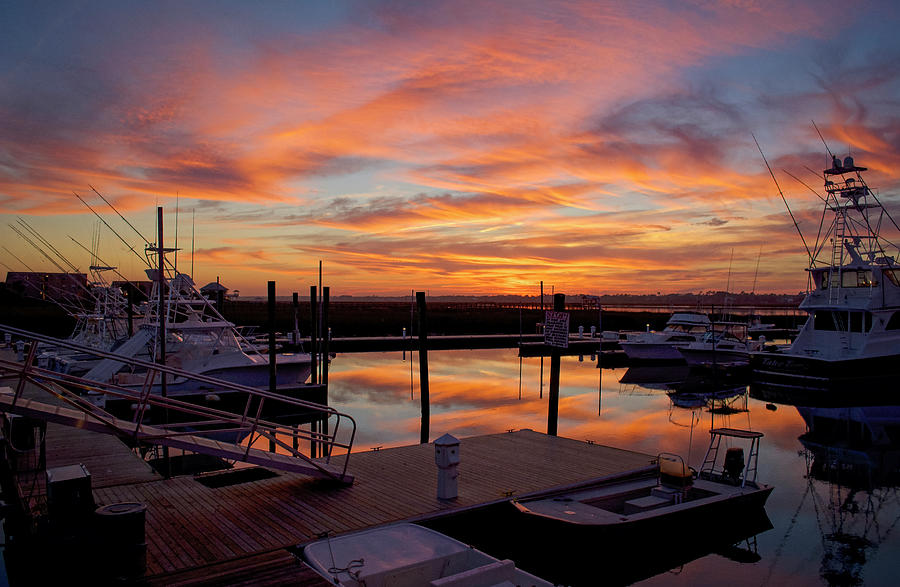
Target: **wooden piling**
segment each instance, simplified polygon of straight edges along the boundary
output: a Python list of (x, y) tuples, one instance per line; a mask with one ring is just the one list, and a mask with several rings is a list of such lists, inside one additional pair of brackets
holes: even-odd
[(425, 292), (416, 292), (416, 297), (419, 314), (419, 347), (420, 383), (421, 420), (420, 443), (425, 444), (429, 442), (430, 413), (429, 383), (428, 374), (427, 343), (427, 324)]
[[(550, 380), (548, 413), (548, 425), (547, 434), (553, 436), (557, 436), (560, 374), (560, 359), (561, 353), (559, 347), (551, 346)], [(554, 311), (564, 311), (565, 307), (565, 294), (554, 294)]]

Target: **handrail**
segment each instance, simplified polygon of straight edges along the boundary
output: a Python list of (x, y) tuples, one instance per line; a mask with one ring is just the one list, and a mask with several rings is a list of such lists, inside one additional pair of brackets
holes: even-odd
[[(211, 431), (226, 431), (241, 434), (249, 431), (267, 439), (291, 456), (302, 460), (327, 476), (342, 480), (347, 479), (347, 468), (356, 430), (356, 422), (352, 417), (328, 406), (275, 393), (135, 358), (126, 357), (95, 349), (70, 341), (55, 338), (0, 324), (0, 330), (33, 342), (24, 363), (0, 358), (0, 367), (19, 376), (12, 405), (19, 400), (27, 381), (76, 409), (91, 416), (121, 436), (141, 437), (142, 440), (164, 439), (197, 433), (172, 428), (200, 424), (211, 427)], [(38, 367), (35, 363), (38, 342), (114, 360), (130, 366), (146, 369), (147, 375), (142, 386), (136, 390), (110, 382), (99, 382)], [(165, 397), (153, 392), (152, 380), (161, 377), (181, 377), (208, 384), (217, 392), (246, 394), (243, 414), (184, 401), (177, 396)], [(292, 409), (300, 408), (315, 419), (337, 419), (330, 433), (307, 431), (263, 418), (263, 403), (268, 408), (277, 403)], [(84, 392), (96, 393), (108, 398), (126, 399), (136, 403), (135, 420), (126, 430), (119, 424), (126, 422), (84, 399)], [(329, 465), (334, 449), (346, 450), (346, 457), (339, 473), (323, 465), (282, 440), (287, 436), (296, 444), (303, 439), (326, 446), (324, 464)], [(141, 434), (142, 423), (139, 417), (151, 406), (186, 416), (191, 421), (153, 427), (166, 432), (160, 435)], [(339, 440), (340, 422), (345, 419), (350, 421), (349, 440)], [(254, 402), (258, 402), (254, 416), (247, 415)], [(252, 446), (248, 443), (246, 456)]]

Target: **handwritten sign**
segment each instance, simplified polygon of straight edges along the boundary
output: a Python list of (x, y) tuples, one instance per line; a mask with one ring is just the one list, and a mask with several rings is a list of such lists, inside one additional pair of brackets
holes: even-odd
[(549, 346), (561, 348), (567, 348), (569, 336), (569, 313), (556, 311), (546, 311), (544, 325), (544, 343)]

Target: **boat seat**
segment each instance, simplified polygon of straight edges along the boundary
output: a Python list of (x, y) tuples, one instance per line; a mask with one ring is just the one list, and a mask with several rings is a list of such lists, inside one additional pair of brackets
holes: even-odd
[(651, 491), (651, 496), (658, 497), (669, 500), (670, 502), (675, 504), (682, 503), (684, 496), (684, 490), (680, 488), (660, 485), (661, 486), (654, 487)]
[(626, 501), (624, 505), (624, 514), (627, 515), (639, 513), (667, 505), (672, 503), (671, 499), (651, 495)]
[(660, 480), (664, 485), (683, 488), (691, 485), (693, 480), (692, 477), (693, 474), (690, 468), (686, 466), (681, 462), (672, 460), (667, 458), (660, 458), (659, 462), (660, 472)]
[(430, 587), (442, 587), (479, 586), (492, 587), (502, 585), (514, 585), (513, 581), (515, 578), (514, 573), (516, 569), (513, 561), (507, 559), (494, 562), (434, 580), (430, 582)]

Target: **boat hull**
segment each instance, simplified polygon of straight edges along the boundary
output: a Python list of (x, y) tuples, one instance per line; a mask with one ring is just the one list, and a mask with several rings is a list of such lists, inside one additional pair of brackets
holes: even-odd
[(846, 390), (859, 385), (876, 386), (895, 381), (900, 374), (900, 355), (896, 355), (838, 360), (827, 360), (787, 353), (777, 353), (759, 352), (750, 354), (750, 363), (753, 383), (774, 387), (803, 390), (838, 391)]
[[(709, 510), (701, 517), (671, 518), (667, 524), (652, 523), (614, 527), (573, 525), (557, 520), (524, 514), (507, 503), (497, 504), (474, 515), (460, 514), (431, 521), (428, 525), (502, 558), (514, 558), (520, 567), (536, 575), (561, 585), (630, 584), (660, 574), (714, 552), (724, 552), (736, 543), (772, 529), (772, 525), (762, 505), (772, 488), (767, 488), (766, 493), (747, 500), (748, 506), (742, 509)], [(636, 553), (643, 553), (638, 564), (632, 564)]]
[[(528, 503), (513, 504), (536, 523), (568, 532), (580, 532), (616, 540), (642, 539), (657, 533), (665, 534), (687, 525), (710, 523), (711, 524), (763, 508), (774, 487), (767, 485), (755, 487), (748, 486), (739, 492), (721, 496), (721, 499), (703, 499), (649, 511), (636, 515), (620, 515), (606, 516), (592, 520), (578, 518), (572, 519), (539, 513), (529, 510)], [(696, 484), (702, 489), (709, 486), (697, 480)]]
[(725, 366), (746, 366), (749, 362), (749, 355), (747, 351), (738, 351), (703, 349), (698, 349), (687, 347), (678, 348), (679, 353), (688, 365), (692, 367), (710, 367), (718, 365)]
[(619, 344), (630, 360), (643, 361), (682, 361), (684, 360), (679, 350), (679, 346), (686, 346), (687, 343), (632, 343), (624, 342)]

